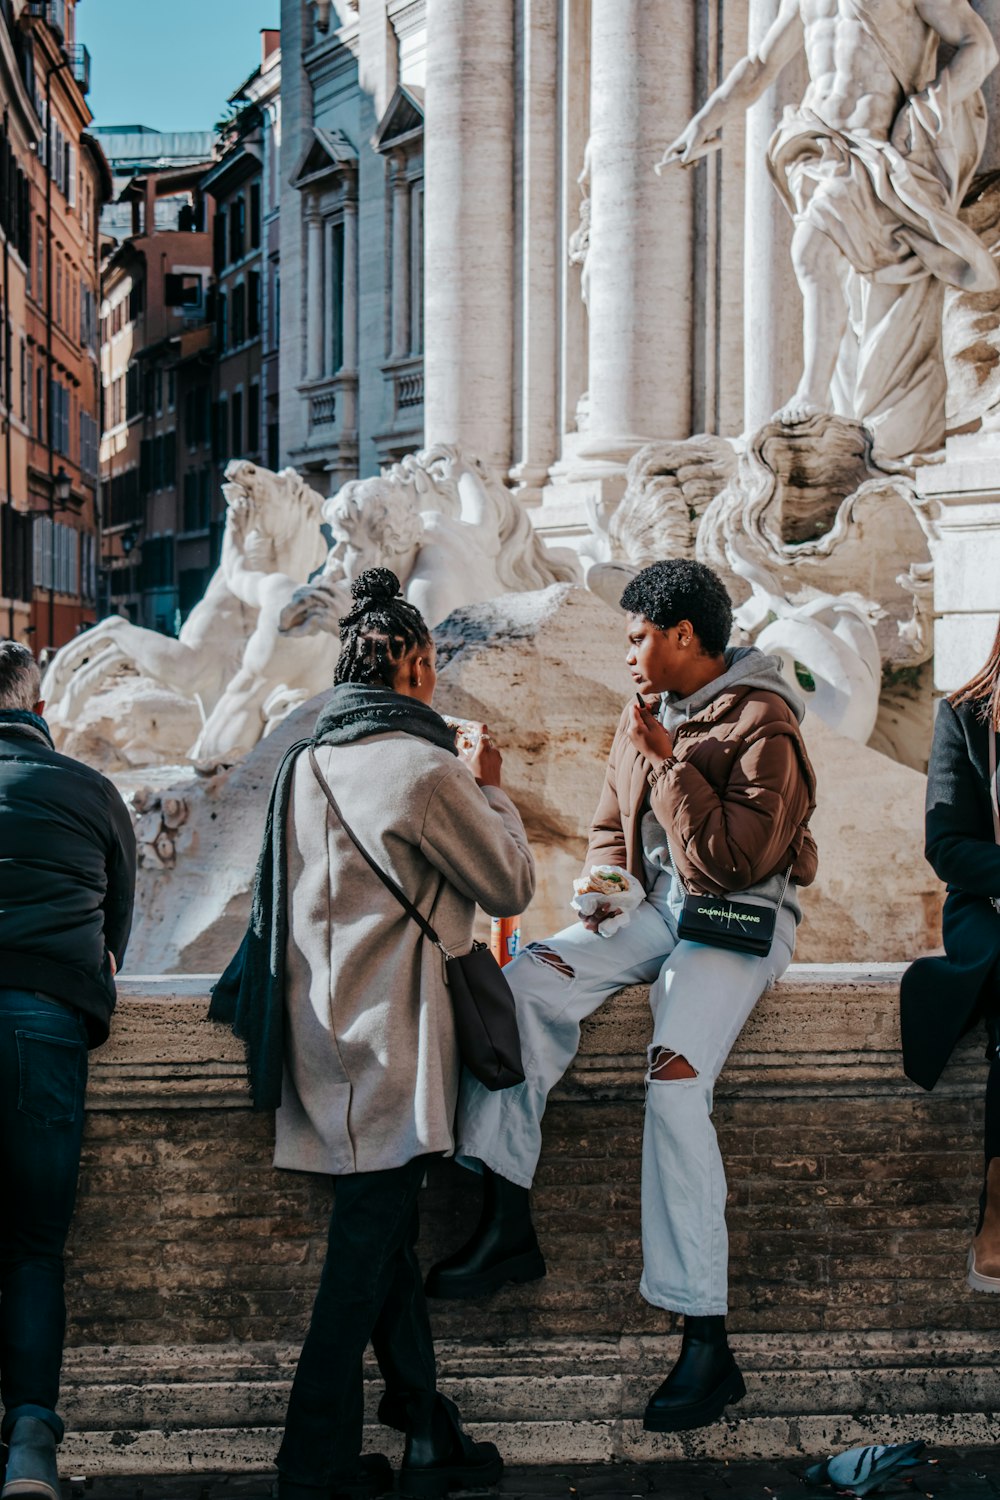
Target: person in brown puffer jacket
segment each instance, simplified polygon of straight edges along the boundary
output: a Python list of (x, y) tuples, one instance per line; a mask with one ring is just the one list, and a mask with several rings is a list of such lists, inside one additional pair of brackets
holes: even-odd
[[(809, 828), (817, 784), (799, 729), (804, 705), (782, 675), (779, 661), (753, 648), (726, 648), (733, 624), (731, 602), (719, 577), (701, 563), (674, 560), (652, 564), (629, 584), (620, 600), (627, 615), (627, 663), (639, 698), (624, 710), (616, 732), (590, 837), (585, 876), (597, 865), (629, 873), (633, 906), (619, 910), (612, 897), (555, 937), (530, 945), (505, 969), (517, 1002), (526, 1081), (493, 1095), (466, 1076), (460, 1097), (456, 1157), (485, 1176), (484, 1212), (473, 1239), (427, 1275), (429, 1296), (474, 1296), (546, 1274), (528, 1207), (547, 1095), (577, 1054), (581, 1021), (624, 984), (649, 983), (653, 1019), (642, 1164), (643, 1296), (652, 1304), (684, 1315), (681, 1357), (647, 1405), (644, 1426), (655, 1431), (687, 1430), (713, 1422), (746, 1391), (726, 1338), (728, 1240), (725, 1222), (726, 1182), (711, 1114), (714, 1083), (759, 996), (790, 964), (800, 912), (796, 890), (815, 879), (818, 852)], [(686, 894), (736, 895), (778, 911), (771, 950), (764, 958), (678, 938), (677, 922)]]

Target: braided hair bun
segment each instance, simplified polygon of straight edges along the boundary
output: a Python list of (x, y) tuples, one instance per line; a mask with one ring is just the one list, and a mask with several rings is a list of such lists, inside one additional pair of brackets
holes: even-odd
[(392, 687), (398, 666), (411, 650), (430, 646), (431, 636), (426, 623), (417, 609), (403, 596), (400, 581), (394, 572), (386, 568), (376, 567), (363, 571), (351, 584), (352, 608), (340, 621), (340, 650), (334, 676), (335, 683), (356, 682)]
[(390, 569), (377, 567), (363, 571), (354, 581), (351, 586), (351, 595), (359, 606), (387, 604), (401, 594), (401, 586), (398, 578)]

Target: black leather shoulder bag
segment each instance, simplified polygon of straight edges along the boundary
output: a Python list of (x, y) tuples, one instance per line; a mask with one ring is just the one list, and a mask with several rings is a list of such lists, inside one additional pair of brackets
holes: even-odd
[(514, 996), (499, 964), (485, 944), (477, 942), (468, 954), (454, 956), (443, 946), (436, 932), (394, 880), (379, 865), (346, 822), (330, 788), (320, 770), (313, 747), (308, 751), (313, 773), (339, 823), (364, 860), (443, 956), (445, 975), (451, 998), (459, 1053), (464, 1066), (490, 1091), (497, 1091), (525, 1081)]
[(679, 939), (762, 957), (767, 956), (774, 940), (778, 912), (783, 904), (793, 866), (789, 864), (777, 903), (773, 908), (733, 897), (689, 894), (685, 896), (678, 922)]

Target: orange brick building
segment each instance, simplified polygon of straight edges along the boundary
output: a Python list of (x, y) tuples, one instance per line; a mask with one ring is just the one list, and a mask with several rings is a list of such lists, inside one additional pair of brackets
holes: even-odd
[(86, 132), (92, 117), (86, 102), (90, 62), (86, 49), (75, 44), (75, 0), (0, 0), (0, 66), (5, 87), (5, 146), (14, 167), (7, 172), (5, 257), (8, 356), (4, 374), (4, 447), (0, 454), (0, 491), (4, 496), (4, 525), (0, 531), (2, 590), (0, 629), (29, 641), (37, 651), (63, 644), (96, 618), (99, 517), (98, 454), (102, 402), (98, 363), (99, 213), (111, 190), (110, 172), (100, 147)]

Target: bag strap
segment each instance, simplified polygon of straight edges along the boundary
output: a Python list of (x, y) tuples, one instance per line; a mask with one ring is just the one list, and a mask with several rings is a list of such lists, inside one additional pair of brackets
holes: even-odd
[(991, 799), (995, 840), (1000, 845), (1000, 792), (998, 792), (997, 761), (997, 732), (991, 724), (989, 732), (989, 766)]
[(360, 841), (346, 821), (327, 782), (320, 771), (314, 748), (310, 746), (308, 752), (311, 766), (316, 779), (341, 827), (369, 866), (408, 914), (418, 925), (429, 940), (449, 959), (453, 956), (443, 945), (434, 929), (405, 894), (399, 885), (381, 867)]

